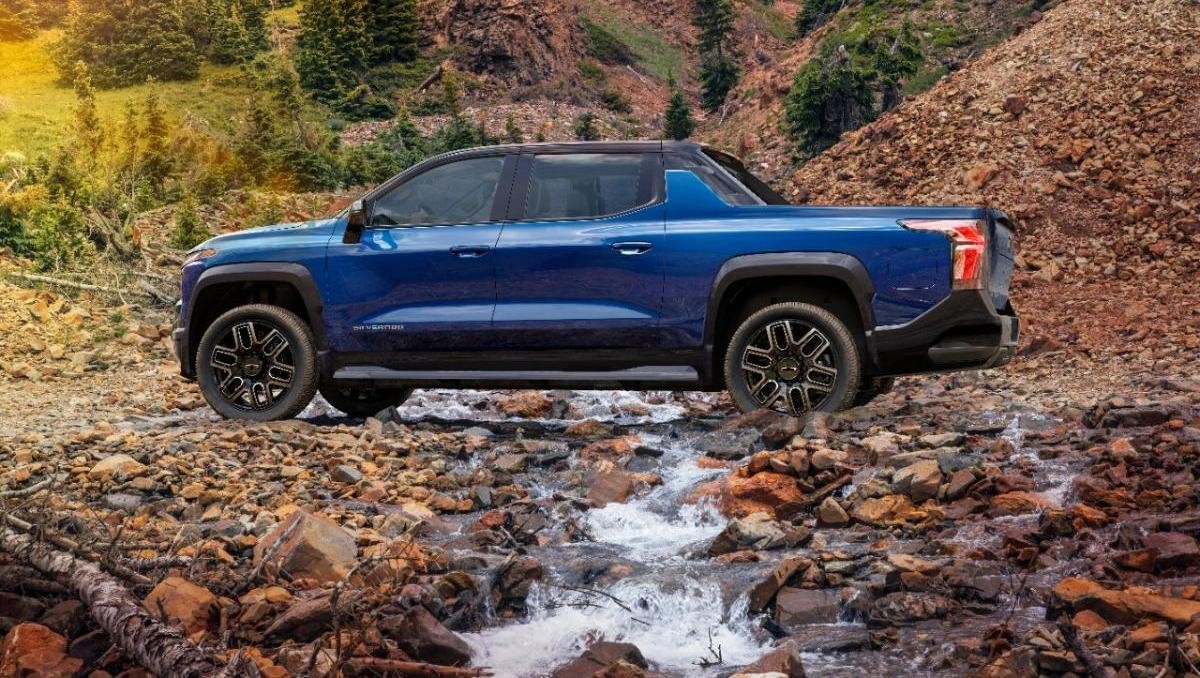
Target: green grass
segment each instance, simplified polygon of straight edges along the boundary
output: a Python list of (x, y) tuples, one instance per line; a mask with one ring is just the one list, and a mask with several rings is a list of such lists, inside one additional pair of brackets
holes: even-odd
[[(5, 65), (0, 71), (0, 152), (17, 151), (31, 158), (51, 151), (62, 139), (64, 129), (72, 117), (75, 100), (72, 89), (58, 84), (58, 73), (51, 60), (49, 49), (60, 36), (59, 31), (45, 31), (32, 40), (16, 42), (0, 42), (0, 63)], [(204, 64), (198, 79), (192, 81), (159, 83), (155, 85), (161, 102), (173, 118), (191, 115), (220, 126), (228, 123), (230, 112), (240, 109), (248, 91), (239, 81), (237, 67)], [(126, 103), (132, 101), (140, 105), (152, 89), (149, 84), (97, 92), (97, 108), (105, 125), (114, 125), (120, 120)]]
[(663, 39), (660, 34), (651, 28), (640, 27), (628, 17), (613, 8), (597, 2), (589, 2), (586, 8), (587, 18), (625, 46), (635, 57), (638, 69), (660, 80), (666, 80), (672, 73), (677, 79), (684, 80), (687, 70), (687, 64), (683, 52)]
[(745, 7), (759, 19), (766, 31), (778, 40), (789, 41), (795, 37), (795, 24), (793, 20), (774, 7), (763, 3), (759, 0), (746, 0)]

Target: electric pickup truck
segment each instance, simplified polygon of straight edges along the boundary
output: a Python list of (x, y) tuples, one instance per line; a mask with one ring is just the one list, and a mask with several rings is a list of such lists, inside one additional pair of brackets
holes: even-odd
[(210, 407), (225, 417), (263, 421), (297, 416), (319, 391), (330, 404), (351, 416), (367, 416), (404, 401), (415, 388), (541, 388), (727, 391), (741, 411), (765, 408), (792, 415), (858, 406), (890, 388), (896, 375), (996, 367), (1011, 360), (1020, 326), (1008, 296), (1013, 263), (1013, 225), (1002, 211), (978, 207), (794, 207), (729, 154), (696, 143), (652, 141), (504, 145), (453, 152), (423, 161), (380, 185), (333, 218), (243, 231), (215, 237), (186, 254), (173, 341), (183, 376), (196, 380)]

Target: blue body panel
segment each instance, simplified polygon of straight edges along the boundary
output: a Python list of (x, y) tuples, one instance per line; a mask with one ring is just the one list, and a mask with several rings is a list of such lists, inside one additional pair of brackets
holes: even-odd
[[(305, 266), (319, 290), (325, 334), (330, 352), (352, 354), (401, 351), (540, 349), (695, 349), (704, 346), (705, 321), (719, 270), (733, 257), (770, 253), (818, 252), (850, 255), (864, 266), (876, 293), (869, 302), (876, 328), (907, 324), (950, 295), (950, 243), (943, 235), (903, 229), (898, 218), (986, 218), (981, 208), (729, 206), (691, 171), (667, 170), (663, 201), (609, 218), (545, 222), (491, 222), (479, 224), (366, 229), (358, 243), (343, 243), (347, 217), (248, 231), (215, 238), (200, 247), (216, 249), (216, 255), (188, 265), (183, 276), (184, 308), (202, 271), (233, 263), (283, 262)], [(613, 247), (633, 243), (641, 252)]]

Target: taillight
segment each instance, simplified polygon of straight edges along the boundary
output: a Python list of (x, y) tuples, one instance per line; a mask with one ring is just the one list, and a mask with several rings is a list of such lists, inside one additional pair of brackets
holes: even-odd
[(985, 267), (987, 242), (985, 222), (976, 220), (918, 220), (900, 220), (902, 225), (912, 230), (932, 231), (941, 233), (951, 240), (953, 268), (952, 279), (954, 289), (979, 289), (983, 287), (983, 272)]

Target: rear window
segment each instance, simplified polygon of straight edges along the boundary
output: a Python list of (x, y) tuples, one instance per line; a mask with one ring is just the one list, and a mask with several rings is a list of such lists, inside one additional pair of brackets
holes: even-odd
[(626, 212), (639, 206), (644, 163), (642, 154), (548, 154), (533, 157), (524, 219), (533, 220), (574, 219), (604, 217)]
[(738, 182), (764, 203), (770, 205), (786, 205), (790, 203), (764, 182), (749, 172), (741, 162), (732, 156), (706, 147), (703, 151), (705, 155), (717, 163)]
[(682, 170), (690, 171), (700, 179), (727, 204), (739, 206), (756, 205), (761, 203), (745, 187), (741, 186), (726, 173), (722, 172), (716, 167), (693, 155), (685, 155), (669, 154), (667, 161), (667, 169)]

